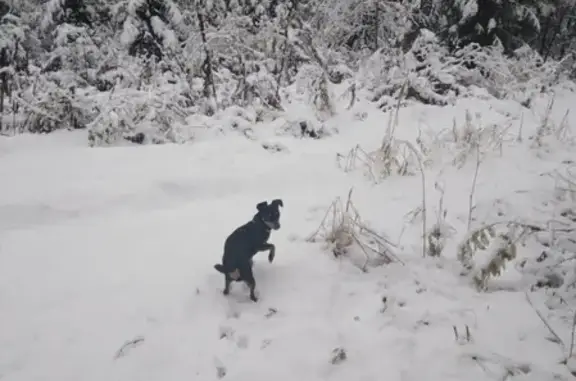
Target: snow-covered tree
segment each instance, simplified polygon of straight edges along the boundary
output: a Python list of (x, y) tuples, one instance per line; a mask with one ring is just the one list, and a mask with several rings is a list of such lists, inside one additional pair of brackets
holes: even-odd
[(411, 20), (410, 16), (411, 2), (395, 2), (380, 0), (327, 0), (318, 3), (318, 10), (311, 21), (324, 42), (331, 48), (339, 48), (343, 47), (353, 50), (367, 49), (373, 52), (381, 47), (397, 46), (411, 26)]
[(111, 144), (119, 139), (146, 142), (178, 141), (183, 135), (169, 127), (180, 125), (191, 114), (211, 115), (242, 108), (252, 115), (281, 112), (288, 93), (284, 89), (290, 85), (299, 90), (291, 96), (308, 100), (322, 115), (319, 120), (331, 117), (334, 111), (330, 108), (333, 86), (347, 80), (351, 89), (361, 89), (384, 108), (397, 103), (398, 96), (420, 102), (446, 104), (457, 96), (465, 96), (472, 85), (487, 88), (490, 94), (499, 97), (524, 96), (523, 103), (559, 79), (561, 70), (571, 70), (576, 77), (576, 57), (570, 56), (576, 43), (576, 0), (193, 0), (46, 0), (40, 4), (32, 0), (0, 0), (0, 111), (4, 128), (8, 120), (17, 121), (21, 130), (48, 132), (56, 128), (90, 128), (93, 144)]
[(530, 44), (535, 41), (541, 28), (538, 10), (546, 1), (527, 0), (523, 1), (509, 0), (423, 0), (414, 17), (416, 29), (426, 27), (438, 34), (453, 49), (472, 43), (477, 43), (483, 46), (490, 46), (497, 40), (501, 43), (507, 53), (509, 53), (525, 44)]
[(576, 50), (576, 0), (549, 0), (536, 3), (537, 14), (540, 21), (540, 34), (534, 41), (533, 45), (544, 59), (553, 58), (557, 58), (562, 59), (568, 54)]
[[(29, 60), (29, 50), (27, 44), (30, 38), (30, 27), (24, 23), (21, 17), (16, 10), (11, 8), (5, 3), (0, 0), (0, 133), (9, 128), (5, 122), (5, 115), (12, 114), (13, 118), (7, 118), (6, 123), (10, 119), (14, 121), (14, 114), (18, 112), (21, 106), (17, 98), (16, 93), (28, 85), (27, 79)], [(13, 124), (10, 129), (17, 128)]]
[(173, 51), (177, 49), (179, 44), (184, 38), (186, 27), (179, 7), (172, 0), (125, 0), (114, 5), (113, 10), (114, 20), (121, 25), (120, 41), (128, 50), (131, 55), (149, 57), (154, 56), (159, 59), (163, 58), (166, 49)]

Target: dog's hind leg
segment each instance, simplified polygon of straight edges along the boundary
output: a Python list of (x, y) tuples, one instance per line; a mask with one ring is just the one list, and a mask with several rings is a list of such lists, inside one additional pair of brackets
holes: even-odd
[(254, 276), (253, 277), (252, 267), (249, 263), (248, 266), (243, 266), (240, 270), (241, 276), (243, 281), (248, 285), (250, 292), (250, 298), (253, 302), (257, 302), (259, 300), (258, 299), (255, 294), (256, 282)]
[(228, 273), (226, 273), (225, 276), (225, 286), (223, 290), (223, 294), (226, 295), (228, 295), (230, 291), (230, 286), (233, 280), (232, 279)]

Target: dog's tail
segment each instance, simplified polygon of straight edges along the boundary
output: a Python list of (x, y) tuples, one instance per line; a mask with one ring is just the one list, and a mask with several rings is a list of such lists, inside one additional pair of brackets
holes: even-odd
[(226, 272), (223, 265), (219, 264), (215, 264), (214, 267), (216, 270), (224, 274), (226, 274)]

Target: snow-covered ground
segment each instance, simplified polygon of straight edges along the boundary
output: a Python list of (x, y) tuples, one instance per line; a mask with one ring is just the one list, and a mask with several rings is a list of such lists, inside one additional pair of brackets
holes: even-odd
[[(235, 133), (182, 145), (104, 148), (87, 148), (85, 133), (60, 132), (47, 136), (21, 136), (0, 139), (0, 379), (9, 381), (160, 380), (269, 380), (416, 381), (569, 380), (572, 376), (559, 362), (567, 355), (551, 340), (549, 331), (526, 300), (522, 276), (509, 265), (504, 276), (492, 280), (488, 292), (478, 293), (460, 273), (455, 246), (466, 233), (469, 197), (475, 170), (474, 157), (459, 169), (449, 164), (455, 153), (449, 145), (431, 154), (437, 160), (426, 168), (428, 224), (435, 222), (439, 195), (433, 184), (443, 186), (447, 221), (453, 228), (453, 237), (440, 258), (421, 258), (420, 219), (409, 222), (408, 214), (421, 206), (422, 190), (420, 176), (392, 176), (375, 185), (359, 171), (346, 173), (337, 167), (336, 153), (344, 154), (359, 143), (366, 151), (379, 147), (389, 118), (367, 105), (358, 105), (352, 111), (344, 111), (328, 123), (340, 133), (317, 140), (274, 135), (281, 122), (254, 127), (254, 141)], [(489, 152), (480, 165), (474, 199), (474, 225), (499, 219), (539, 219), (549, 212), (541, 203), (552, 198), (554, 182), (544, 174), (559, 168), (564, 160), (576, 160), (576, 155), (565, 139), (545, 138), (548, 147), (532, 148), (530, 137), (540, 124), (548, 99), (536, 101), (537, 113), (513, 103), (465, 99), (452, 108), (417, 106), (400, 110), (396, 137), (414, 142), (420, 129), (438, 133), (464, 123), (467, 109), (485, 125), (505, 126), (509, 142)], [(398, 255), (405, 264), (396, 263), (362, 272), (345, 259), (338, 259), (304, 239), (317, 229), (333, 199), (346, 196), (352, 186), (355, 206), (374, 229), (401, 243)], [(269, 264), (264, 253), (254, 259), (260, 301), (252, 304), (243, 285), (235, 283), (230, 297), (222, 296), (223, 278), (212, 268), (221, 258), (224, 239), (236, 227), (252, 218), (258, 202), (278, 198), (284, 199), (280, 229), (270, 237), (277, 248), (276, 262)], [(544, 308), (542, 295), (535, 293), (531, 298), (564, 341), (569, 342), (571, 326)], [(576, 99), (565, 94), (557, 98), (550, 118), (557, 126)], [(261, 147), (263, 142), (281, 144), (287, 149), (275, 153)], [(347, 359), (333, 365), (334, 349), (344, 348)], [(467, 325), (472, 341), (455, 340), (455, 329), (463, 336)], [(518, 250), (521, 258), (540, 253)], [(569, 114), (567, 125), (576, 126), (576, 117)], [(137, 343), (118, 350), (129, 340)]]

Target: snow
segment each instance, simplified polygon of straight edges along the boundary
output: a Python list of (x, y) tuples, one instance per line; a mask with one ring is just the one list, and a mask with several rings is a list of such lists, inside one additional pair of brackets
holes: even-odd
[(167, 26), (159, 16), (153, 16), (150, 18), (150, 22), (154, 31), (157, 35), (162, 37), (163, 45), (167, 47), (173, 48), (177, 46), (178, 40), (174, 32), (170, 29)]
[[(216, 380), (220, 374), (226, 380), (443, 380), (520, 380), (571, 379), (567, 367), (559, 363), (566, 354), (548, 338), (548, 330), (526, 300), (520, 273), (509, 263), (505, 275), (491, 280), (488, 292), (477, 292), (460, 272), (455, 249), (458, 242), (451, 238), (440, 258), (421, 258), (420, 220), (408, 221), (406, 215), (421, 206), (421, 176), (392, 176), (375, 185), (358, 171), (346, 173), (335, 165), (336, 153), (346, 153), (358, 143), (367, 150), (376, 149), (384, 136), (387, 116), (360, 101), (350, 111), (338, 106), (339, 114), (325, 123), (340, 132), (315, 141), (277, 134), (276, 127), (285, 124), (280, 120), (253, 126), (253, 141), (239, 133), (204, 137), (190, 144), (107, 148), (87, 148), (85, 132), (59, 132), (44, 136), (0, 137), (0, 368), (0, 378), (7, 380)], [(555, 184), (541, 175), (557, 168), (561, 161), (575, 158), (569, 142), (549, 138), (537, 149), (527, 137), (534, 135), (549, 99), (541, 97), (530, 111), (515, 102), (473, 99), (460, 100), (453, 107), (415, 106), (400, 110), (396, 138), (415, 141), (421, 127), (433, 135), (465, 122), (466, 109), (481, 116), (482, 125), (506, 125), (504, 148), (488, 151), (480, 167), (474, 198), (474, 224), (479, 225), (494, 217), (536, 219), (545, 214), (541, 201), (550, 198)], [(400, 242), (402, 261), (363, 272), (346, 260), (321, 250), (322, 245), (304, 240), (317, 228), (335, 197), (345, 197), (352, 186), (355, 206), (370, 226)], [(251, 303), (243, 286), (235, 283), (229, 297), (222, 296), (223, 278), (211, 267), (220, 261), (224, 239), (236, 227), (252, 218), (258, 201), (283, 198), (282, 228), (271, 235), (278, 252), (272, 265), (263, 253), (254, 258), (259, 303)], [(442, 182), (447, 220), (460, 238), (465, 236), (470, 189), (475, 169), (473, 160), (454, 168), (451, 159), (457, 144), (443, 141), (426, 171), (429, 227), (434, 222), (439, 198), (432, 184)], [(550, 118), (558, 124), (576, 98), (571, 94), (559, 94)], [(545, 315), (562, 338), (569, 343), (570, 326), (548, 311)], [(347, 359), (332, 365), (332, 350), (343, 347)], [(543, 312), (543, 294), (534, 292), (530, 299)], [(261, 143), (273, 143), (287, 148), (279, 152), (268, 152)], [(140, 337), (144, 340), (123, 350), (122, 357), (114, 358), (124, 344)], [(286, 112), (293, 118), (306, 108), (293, 104)], [(519, 256), (539, 255), (527, 249), (519, 250)], [(467, 325), (472, 340), (464, 338)]]
[(462, 18), (460, 22), (462, 23), (466, 21), (477, 14), (478, 12), (479, 5), (477, 0), (460, 0), (456, 3), (460, 9), (462, 13)]
[(138, 27), (134, 24), (132, 17), (128, 16), (123, 24), (123, 28), (120, 36), (120, 40), (123, 45), (127, 46), (133, 43), (136, 39), (139, 33)]
[(487, 31), (490, 32), (495, 28), (496, 28), (497, 24), (496, 20), (494, 18), (490, 18), (489, 22), (488, 23)]

